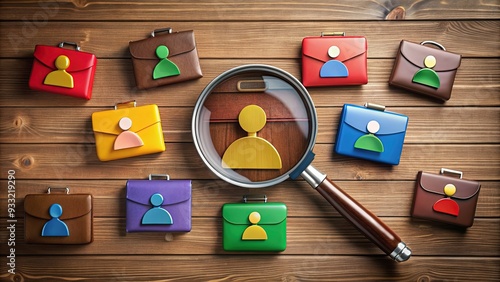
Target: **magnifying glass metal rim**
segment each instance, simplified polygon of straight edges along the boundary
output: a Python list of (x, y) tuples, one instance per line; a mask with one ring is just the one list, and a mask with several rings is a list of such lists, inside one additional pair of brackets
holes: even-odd
[[(317, 133), (317, 116), (314, 104), (306, 88), (291, 74), (279, 68), (273, 66), (262, 64), (246, 64), (230, 69), (222, 73), (212, 80), (202, 91), (195, 105), (192, 120), (192, 130), (193, 140), (198, 153), (208, 168), (217, 176), (225, 181), (234, 185), (246, 188), (262, 188), (271, 186), (282, 182), (289, 178), (291, 173), (295, 172), (299, 175), (309, 164), (312, 160), (311, 158), (312, 150), (315, 144)], [(200, 144), (201, 140), (199, 140), (201, 123), (200, 122), (200, 115), (204, 104), (208, 96), (216, 86), (227, 79), (239, 74), (246, 72), (260, 72), (258, 71), (272, 75), (283, 80), (295, 88), (302, 99), (310, 120), (309, 125), (309, 132), (307, 148), (299, 162), (292, 167), (289, 171), (276, 178), (268, 180), (249, 183), (242, 182), (234, 180), (217, 170), (213, 164), (209, 160)]]

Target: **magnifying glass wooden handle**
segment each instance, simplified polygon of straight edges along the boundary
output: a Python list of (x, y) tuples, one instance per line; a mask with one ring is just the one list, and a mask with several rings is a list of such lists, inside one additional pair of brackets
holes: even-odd
[(369, 239), (373, 242), (383, 251), (393, 259), (399, 262), (407, 261), (411, 255), (411, 251), (395, 232), (393, 231), (375, 215), (360, 204), (346, 193), (338, 186), (329, 179), (323, 174), (310, 165), (301, 175), (315, 189), (343, 216), (349, 221)]

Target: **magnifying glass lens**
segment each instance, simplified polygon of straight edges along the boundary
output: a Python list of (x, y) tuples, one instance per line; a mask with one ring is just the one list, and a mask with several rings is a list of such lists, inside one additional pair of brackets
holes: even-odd
[(245, 187), (265, 187), (283, 181), (313, 146), (315, 133), (313, 129), (312, 121), (315, 116), (314, 108), (294, 83), (264, 70), (243, 70), (215, 80), (204, 91), (200, 97), (199, 103), (195, 109), (194, 120), (195, 142), (203, 159), (207, 164), (218, 176), (231, 183)]

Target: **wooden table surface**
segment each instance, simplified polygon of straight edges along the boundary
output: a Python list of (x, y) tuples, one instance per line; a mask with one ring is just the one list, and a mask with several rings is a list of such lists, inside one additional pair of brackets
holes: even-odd
[[(166, 1), (162, 0), (126, 1), (62, 0), (58, 1), (2, 0), (0, 4), (0, 118), (0, 173), (1, 183), (0, 203), (1, 281), (234, 281), (239, 280), (260, 281), (500, 281), (500, 19), (499, 0), (413, 1), (355, 1), (341, 0), (283, 1)], [(270, 200), (284, 202), (288, 207), (287, 250), (279, 254), (265, 253), (248, 254), (223, 252), (221, 206), (225, 203), (240, 201), (242, 195), (256, 191), (230, 185), (214, 176), (197, 155), (191, 134), (191, 118), (194, 105), (203, 88), (221, 72), (242, 64), (259, 63), (277, 66), (300, 78), (300, 60), (301, 42), (304, 37), (318, 35), (323, 31), (344, 31), (348, 35), (363, 35), (368, 41), (368, 84), (360, 87), (309, 88), (319, 119), (315, 166), (334, 180), (347, 192), (389, 225), (413, 251), (412, 257), (405, 263), (395, 263), (346, 221), (315, 191), (302, 180), (288, 181), (256, 192), (267, 194)], [(81, 246), (28, 245), (24, 241), (23, 199), (28, 194), (45, 193), (47, 186), (62, 186), (94, 196), (94, 243)], [(125, 233), (125, 184), (128, 179), (144, 179), (151, 173), (168, 173), (172, 179), (193, 179), (193, 200), (192, 231), (185, 234)], [(344, 103), (362, 104), (366, 102), (382, 104), (410, 118), (400, 165), (390, 166), (337, 155), (333, 150), (341, 108)], [(167, 149), (164, 153), (102, 163), (97, 159), (90, 117), (93, 112), (112, 108), (116, 103), (135, 99), (139, 105), (155, 104), (159, 106)], [(194, 30), (204, 78), (198, 80), (141, 91), (136, 88), (128, 46), (129, 41), (146, 38), (153, 29), (171, 26), (175, 31)], [(463, 171), (464, 178), (478, 181), (482, 184), (473, 227), (465, 230), (410, 217), (416, 175), (419, 170), (436, 173), (443, 167)], [(432, 40), (442, 43), (449, 51), (463, 55), (450, 100), (445, 103), (387, 85), (398, 46), (402, 39), (417, 42)], [(28, 83), (35, 44), (55, 45), (62, 41), (76, 41), (84, 51), (93, 53), (99, 58), (91, 101), (29, 90)], [(7, 181), (9, 170), (15, 170), (15, 275), (9, 274), (6, 256), (10, 254), (7, 209), (8, 204)]]

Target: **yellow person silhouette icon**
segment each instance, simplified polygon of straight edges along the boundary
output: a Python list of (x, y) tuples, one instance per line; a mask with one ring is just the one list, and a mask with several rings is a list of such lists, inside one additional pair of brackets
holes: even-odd
[(261, 219), (260, 213), (259, 213), (255, 211), (249, 214), (249, 220), (252, 224), (252, 225), (246, 228), (242, 236), (242, 240), (267, 240), (267, 234), (265, 230), (260, 226), (256, 225)]
[(279, 154), (275, 147), (268, 141), (263, 138), (257, 136), (257, 132), (261, 130), (266, 125), (266, 115), (264, 110), (260, 107), (256, 105), (249, 105), (242, 109), (238, 118), (240, 126), (248, 133), (248, 136), (239, 139), (233, 142), (226, 150), (222, 159), (222, 165), (224, 168), (239, 169), (281, 169), (282, 165), (281, 159)]
[(62, 87), (69, 88), (74, 88), (73, 76), (66, 71), (70, 64), (70, 61), (68, 57), (64, 55), (61, 55), (56, 58), (55, 63), (57, 69), (51, 72), (45, 77), (44, 84), (49, 85)]

